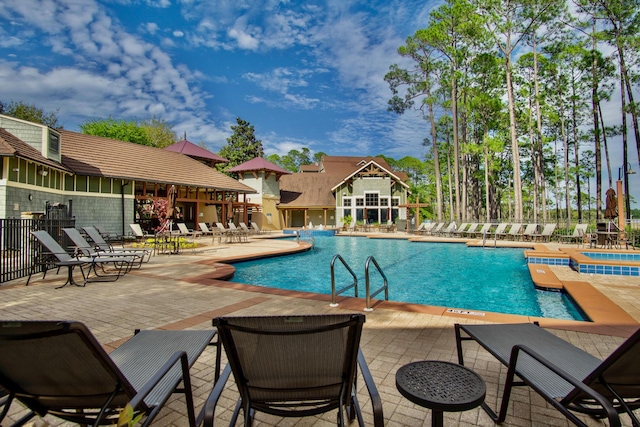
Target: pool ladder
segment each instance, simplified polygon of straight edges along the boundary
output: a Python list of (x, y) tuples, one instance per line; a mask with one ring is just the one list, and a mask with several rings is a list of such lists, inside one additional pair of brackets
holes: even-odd
[(309, 241), (311, 245), (311, 248), (314, 249), (315, 247), (315, 239), (313, 235), (313, 231), (311, 230), (307, 230), (303, 229), (301, 230), (297, 230), (296, 233), (296, 242), (300, 242), (301, 237), (302, 238), (308, 238)]
[[(354, 296), (358, 298), (358, 279), (354, 272), (342, 257), (341, 255), (337, 254), (332, 258), (331, 265), (331, 275), (332, 297), (331, 307), (337, 307), (336, 297), (341, 294), (350, 289), (354, 288)], [(371, 299), (383, 291), (385, 292), (385, 300), (388, 300), (388, 281), (386, 276), (373, 256), (369, 256), (365, 263), (366, 304), (365, 311), (373, 311), (371, 304)], [(353, 278), (353, 282), (338, 290), (336, 290), (335, 279), (335, 265), (336, 261), (340, 261)], [(372, 293), (370, 287), (370, 278), (369, 271), (371, 262), (373, 264), (383, 279), (383, 286)]]
[[(483, 239), (482, 244), (483, 248), (485, 248), (492, 249), (489, 245), (489, 247), (486, 246), (487, 236), (488, 233), (485, 231), (483, 234)], [(494, 236), (494, 240), (493, 249), (494, 249), (497, 248), (497, 231)]]

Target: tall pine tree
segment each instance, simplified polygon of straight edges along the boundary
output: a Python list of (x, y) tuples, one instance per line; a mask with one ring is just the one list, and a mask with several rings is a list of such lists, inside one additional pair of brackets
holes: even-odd
[(227, 170), (257, 157), (263, 157), (264, 153), (261, 140), (256, 139), (253, 126), (249, 122), (245, 121), (238, 117), (236, 119), (237, 125), (230, 128), (235, 132), (227, 139), (227, 145), (221, 148), (218, 154), (230, 161), (225, 164), (219, 164), (218, 167), (220, 171), (227, 173)]

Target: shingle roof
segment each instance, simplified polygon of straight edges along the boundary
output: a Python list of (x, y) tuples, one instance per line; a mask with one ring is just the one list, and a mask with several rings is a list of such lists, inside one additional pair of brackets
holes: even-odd
[(378, 165), (390, 172), (403, 182), (409, 181), (408, 175), (404, 172), (398, 172), (393, 170), (384, 158), (380, 157), (362, 156), (323, 156), (320, 167), (322, 171), (329, 173), (341, 173), (345, 177), (350, 176), (361, 168), (363, 164), (373, 161)]
[(336, 206), (335, 198), (330, 189), (344, 177), (340, 174), (322, 173), (294, 173), (296, 174), (287, 175), (280, 177), (280, 194), (281, 200), (279, 206), (288, 208), (307, 207), (326, 207), (331, 208)]
[(19, 157), (24, 158), (36, 162), (64, 171), (70, 171), (59, 163), (45, 157), (37, 150), (30, 145), (21, 140), (3, 128), (0, 128), (0, 156)]
[(191, 157), (195, 157), (203, 159), (208, 160), (213, 163), (224, 163), (228, 162), (228, 160), (199, 146), (198, 146), (187, 140), (183, 138), (183, 140), (171, 145), (164, 148), (166, 150), (178, 152)]
[(259, 171), (263, 170), (267, 171), (274, 172), (279, 175), (291, 174), (291, 172), (280, 167), (265, 159), (261, 157), (257, 157), (234, 167), (229, 169), (229, 172), (239, 173), (237, 172)]
[(147, 146), (100, 137), (61, 130), (62, 163), (77, 174), (93, 176), (101, 176), (134, 180), (211, 188), (249, 193), (255, 193), (255, 190), (185, 155), (175, 152)]

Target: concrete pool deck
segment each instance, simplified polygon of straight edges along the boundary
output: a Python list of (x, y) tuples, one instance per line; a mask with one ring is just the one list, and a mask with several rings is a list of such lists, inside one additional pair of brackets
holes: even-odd
[[(193, 252), (188, 250), (180, 255), (155, 255), (148, 264), (113, 283), (89, 283), (86, 288), (70, 287), (54, 289), (66, 280), (65, 272), (56, 275), (52, 270), (43, 281), (40, 274), (33, 277), (29, 286), (25, 287), (26, 279), (14, 281), (0, 287), (0, 318), (7, 320), (56, 319), (76, 320), (84, 322), (109, 351), (132, 335), (134, 329), (210, 329), (212, 317), (223, 315), (248, 315), (362, 312), (364, 299), (342, 298), (338, 308), (329, 307), (330, 296), (275, 290), (221, 281), (214, 277), (230, 268), (221, 261), (299, 249), (299, 245), (292, 239), (251, 239), (250, 243), (238, 243), (219, 246), (204, 246)], [(535, 320), (527, 317), (488, 313), (483, 316), (463, 309), (381, 302), (367, 315), (361, 345), (382, 398), (386, 426), (413, 426), (430, 425), (430, 411), (410, 403), (399, 394), (395, 386), (395, 371), (405, 363), (426, 359), (457, 361), (453, 323), (518, 322)], [(640, 318), (640, 277), (580, 274), (564, 266), (551, 266), (547, 268), (561, 282), (583, 282), (596, 290), (594, 309), (598, 307), (598, 300), (602, 294), (629, 317), (624, 323), (608, 318), (605, 312), (597, 322), (576, 322), (541, 319), (543, 325), (562, 338), (602, 359), (611, 353), (631, 331), (637, 329)], [(542, 425), (569, 425), (565, 418), (529, 388), (518, 388), (513, 394), (505, 426)], [(477, 346), (470, 345), (465, 348), (465, 362), (487, 381), (487, 403), (496, 408), (506, 371), (494, 358)], [(212, 389), (215, 349), (204, 352), (191, 371), (197, 412)], [(258, 414), (256, 425), (334, 426), (335, 412), (307, 419), (283, 420), (277, 417)], [(480, 408), (464, 412), (444, 414), (445, 424), (465, 426), (494, 424)], [(153, 425), (187, 425), (182, 397), (170, 401)], [(216, 414), (216, 421), (227, 422), (238, 395), (232, 381), (227, 386)], [(359, 397), (367, 424), (371, 424), (371, 411), (367, 395), (360, 383)], [(23, 412), (19, 404), (13, 404), (9, 418), (14, 419)], [(544, 243), (547, 250), (576, 246)], [(585, 421), (591, 426), (604, 425), (585, 416)], [(57, 419), (46, 417), (50, 425), (63, 425)], [(380, 237), (415, 237), (397, 233)], [(437, 241), (426, 237), (424, 241)]]

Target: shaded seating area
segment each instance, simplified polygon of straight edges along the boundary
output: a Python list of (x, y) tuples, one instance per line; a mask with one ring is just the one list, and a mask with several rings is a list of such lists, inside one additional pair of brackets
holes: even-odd
[(73, 423), (94, 425), (115, 424), (123, 407), (128, 404), (134, 409), (134, 415), (142, 414), (141, 426), (148, 426), (174, 393), (184, 394), (189, 427), (196, 427), (196, 419), (189, 370), (217, 333), (213, 330), (195, 331), (140, 331), (108, 355), (84, 323), (69, 321), (0, 321), (0, 389), (7, 390), (9, 402), (15, 400), (26, 406), (30, 411), (13, 425), (22, 425), (37, 416), (51, 415)]
[[(66, 267), (68, 272), (67, 277), (67, 281), (58, 288), (61, 288), (67, 285), (84, 286), (89, 282), (102, 281), (112, 281), (116, 280), (130, 270), (132, 260), (125, 257), (95, 256), (72, 256), (47, 232), (43, 230), (31, 231), (31, 233), (45, 250), (40, 251), (41, 255), (45, 255), (54, 259), (54, 264), (58, 267)], [(83, 278), (82, 284), (75, 282), (73, 276), (73, 272), (76, 267), (80, 270)], [(99, 265), (104, 272), (104, 264), (111, 264), (113, 267), (111, 272), (106, 274), (99, 274), (96, 267)], [(31, 272), (26, 284), (28, 285), (32, 274)], [(90, 276), (93, 270), (94, 275)], [(45, 270), (44, 277), (47, 271)]]
[(359, 346), (365, 316), (361, 314), (337, 315), (269, 316), (245, 317), (217, 317), (212, 322), (217, 328), (229, 362), (206, 402), (204, 410), (204, 426), (213, 426), (216, 406), (232, 372), (239, 394), (239, 399), (229, 425), (235, 425), (241, 410), (244, 417), (244, 426), (250, 426), (255, 412), (262, 412), (284, 417), (301, 417), (336, 411), (339, 426), (345, 426), (345, 414), (349, 421), (357, 418), (359, 425), (363, 425), (363, 419), (355, 390), (358, 365), (370, 396), (375, 427), (384, 424), (381, 400)]
[(505, 422), (512, 389), (517, 386), (529, 386), (576, 425), (587, 426), (575, 413), (587, 414), (597, 418), (607, 418), (610, 426), (621, 426), (620, 413), (626, 413), (636, 427), (640, 424), (633, 410), (640, 408), (640, 365), (637, 361), (640, 356), (640, 330), (638, 330), (605, 359), (601, 360), (538, 326), (530, 324), (465, 325), (455, 324), (458, 363), (464, 365), (463, 341), (475, 341), (508, 368), (500, 406), (497, 415), (485, 402), (482, 406), (496, 423)]

